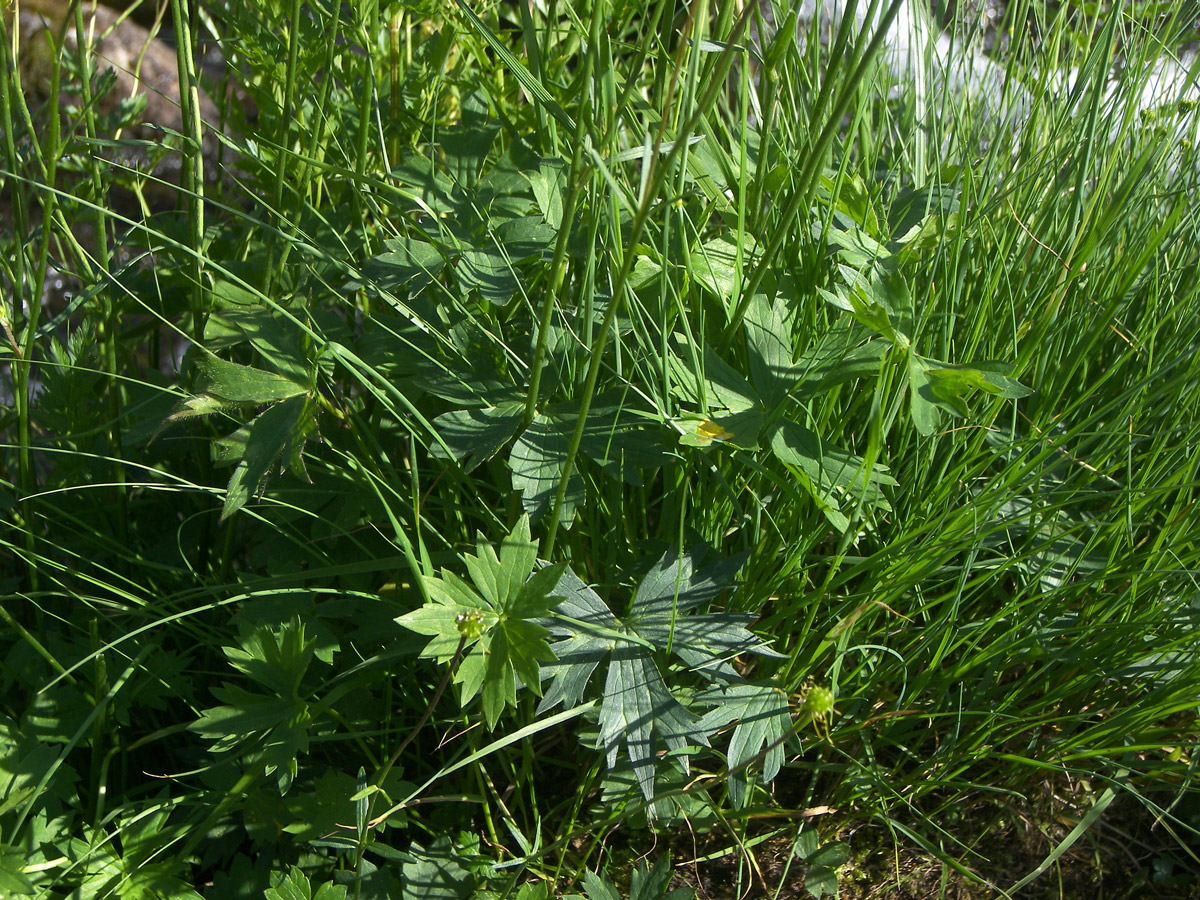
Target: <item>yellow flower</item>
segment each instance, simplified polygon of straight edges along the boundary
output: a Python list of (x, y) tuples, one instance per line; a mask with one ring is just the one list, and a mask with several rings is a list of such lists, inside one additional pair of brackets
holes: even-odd
[(734, 437), (733, 433), (726, 430), (718, 423), (711, 420), (705, 419), (697, 426), (696, 435), (704, 443), (709, 443), (714, 440), (719, 441), (725, 441)]

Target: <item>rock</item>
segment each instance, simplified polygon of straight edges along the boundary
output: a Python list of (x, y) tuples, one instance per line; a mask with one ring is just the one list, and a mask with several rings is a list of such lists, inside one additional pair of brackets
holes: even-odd
[[(129, 17), (90, 0), (82, 0), (85, 37), (97, 62), (97, 74), (110, 69), (116, 78), (112, 88), (96, 98), (96, 109), (102, 121), (114, 124), (126, 120), (117, 133), (101, 134), (97, 137), (149, 142), (150, 147), (133, 145), (101, 150), (98, 154), (114, 164), (112, 181), (122, 181), (119, 166), (133, 167), (171, 184), (146, 180), (143, 193), (154, 209), (174, 206), (182, 158), (176, 148), (164, 153), (161, 147), (178, 147), (179, 140), (163, 131), (183, 132), (176, 50)], [(16, 24), (20, 49), (18, 64), (23, 86), (36, 125), (45, 121), (55, 49), (61, 40), (65, 54), (73, 58), (78, 44), (75, 24), (68, 0), (21, 0)], [(206, 160), (215, 161), (220, 146), (212, 130), (220, 118), (218, 107), (203, 90), (200, 95), (200, 113), (205, 130), (202, 145)], [(66, 116), (66, 108), (80, 106), (81, 88), (65, 64), (61, 71), (60, 104), (65, 126), (74, 120)], [(145, 107), (130, 119), (130, 100), (143, 96)], [(211, 182), (217, 178), (217, 166), (206, 166), (206, 178)], [(11, 6), (4, 14), (11, 35), (14, 15)], [(121, 207), (129, 204), (132, 196), (114, 198)], [(93, 78), (93, 89), (98, 87), (103, 77)]]

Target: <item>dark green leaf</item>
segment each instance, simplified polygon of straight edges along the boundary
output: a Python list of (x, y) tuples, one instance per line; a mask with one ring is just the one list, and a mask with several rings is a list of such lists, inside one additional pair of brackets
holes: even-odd
[(495, 242), (512, 265), (516, 266), (539, 257), (546, 252), (556, 236), (556, 231), (536, 216), (526, 216), (502, 224), (495, 231)]
[(229, 664), (263, 687), (281, 696), (289, 697), (295, 694), (304, 675), (313, 660), (317, 639), (307, 637), (305, 626), (298, 620), (294, 619), (279, 626), (261, 625), (241, 635), (238, 647), (222, 647)]
[(700, 718), (689, 712), (671, 695), (652, 657), (636, 646), (624, 645), (612, 650), (600, 714), (600, 739), (610, 768), (615, 765), (619, 746), (624, 743), (643, 794), (648, 800), (654, 796), (655, 760), (659, 750), (658, 741), (662, 740), (668, 749), (681, 749), (689, 743), (708, 745), (707, 737), (700, 725)]
[(512, 266), (499, 249), (494, 247), (470, 249), (461, 256), (457, 268), (458, 281), (464, 293), (476, 292), (486, 301), (500, 307), (507, 306), (518, 294), (520, 285)]
[(849, 847), (841, 842), (834, 841), (825, 844), (807, 858), (808, 867), (805, 877), (805, 887), (812, 896), (819, 898), (825, 894), (837, 896), (837, 869), (846, 863), (850, 857)]
[(446, 167), (459, 186), (468, 190), (474, 189), (485, 160), (489, 153), (500, 129), (499, 122), (489, 120), (486, 100), (477, 93), (473, 93), (462, 99), (460, 122), (443, 132), (441, 145), (444, 149)]
[[(513, 489), (521, 492), (523, 509), (535, 521), (547, 512), (553, 500), (566, 458), (570, 440), (558, 423), (543, 415), (538, 415), (515, 442), (509, 457)], [(582, 480), (577, 471), (572, 471), (559, 517), (562, 524), (569, 525), (574, 518), (576, 506), (582, 501), (584, 493)]]
[[(438, 278), (447, 261), (442, 253), (432, 244), (423, 239), (405, 236), (384, 241), (385, 252), (367, 261), (363, 268), (363, 282), (372, 283), (387, 291), (406, 287), (413, 295)], [(352, 282), (351, 287), (357, 287), (359, 282)]]
[[(610, 392), (594, 398), (581, 440), (580, 450), (608, 475), (628, 484), (641, 485), (639, 469), (660, 467), (667, 459), (662, 429), (657, 417), (626, 405), (624, 393)], [(574, 429), (576, 404), (565, 404), (561, 412), (555, 409), (563, 434), (570, 434)]]
[(225, 705), (208, 709), (189, 727), (210, 742), (213, 753), (241, 752), (244, 763), (261, 764), (265, 775), (276, 774), (280, 794), (287, 791), (297, 771), (297, 755), (308, 750), (308, 727), (312, 716), (300, 693), (300, 683), (312, 658), (314, 642), (306, 639), (302, 622), (292, 621), (275, 630), (263, 625), (243, 637), (238, 648), (223, 648), (232, 665), (273, 692), (269, 694), (252, 693), (229, 683), (212, 691)]
[(737, 677), (727, 661), (741, 652), (776, 655), (744, 627), (751, 617), (716, 613), (697, 615), (691, 610), (729, 588), (745, 557), (705, 561), (712, 551), (697, 547), (681, 555), (671, 552), (663, 556), (645, 577), (636, 592), (629, 617), (623, 621), (614, 616), (601, 598), (568, 569), (563, 572), (552, 592), (561, 598), (550, 626), (555, 636), (566, 637), (552, 647), (556, 659), (542, 668), (552, 683), (539, 707), (540, 712), (562, 702), (568, 708), (580, 702), (598, 665), (608, 658), (608, 672), (601, 700), (598, 745), (604, 748), (610, 769), (615, 765), (620, 744), (624, 742), (639, 786), (646, 799), (653, 797), (655, 760), (660, 742), (673, 751), (691, 744), (707, 745), (708, 730), (697, 716), (685, 709), (666, 687), (655, 658), (655, 647), (667, 648), (711, 678)]
[(216, 443), (216, 465), (236, 463), (236, 467), (228, 483), (221, 519), (225, 519), (244, 506), (252, 496), (262, 490), (277, 459), (285, 453), (293, 469), (303, 471), (300, 455), (308, 434), (316, 426), (315, 417), (311, 414), (307, 396), (295, 396), (272, 406), (245, 426)]
[(630, 900), (662, 900), (666, 893), (672, 874), (669, 853), (664, 853), (649, 866), (644, 859), (638, 861), (632, 874), (630, 889)]
[(464, 900), (472, 895), (475, 885), (474, 876), (460, 864), (453, 854), (450, 840), (442, 836), (427, 851), (418, 844), (412, 844), (409, 851), (412, 861), (404, 863), (401, 868), (403, 876), (402, 900)]
[(311, 718), (307, 705), (303, 700), (252, 693), (228, 684), (223, 687), (213, 689), (213, 694), (227, 705), (205, 709), (199, 720), (191, 725), (191, 729), (212, 743), (211, 752), (222, 754), (237, 751), (242, 765), (260, 765), (264, 775), (275, 774), (280, 793), (286, 793), (298, 769), (297, 756), (308, 750), (308, 728)]
[(803, 473), (807, 480), (806, 486), (826, 516), (835, 527), (844, 530), (849, 524), (848, 518), (841, 512), (837, 494), (847, 494), (857, 503), (861, 502), (869, 509), (891, 509), (880, 487), (897, 484), (884, 465), (876, 463), (868, 472), (866, 461), (841, 448), (826, 442), (813, 432), (796, 423), (784, 420), (772, 435), (770, 445), (772, 450), (781, 461)]
[(456, 410), (437, 417), (433, 423), (441, 439), (442, 444), (435, 444), (431, 454), (437, 459), (446, 455), (443, 445), (461, 462), (465, 472), (470, 472), (481, 463), (495, 455), (519, 430), (524, 412), (524, 404), (517, 402), (509, 402), (496, 407)]
[(506, 68), (513, 73), (522, 86), (537, 103), (544, 108), (570, 133), (574, 131), (575, 127), (573, 120), (554, 99), (535, 75), (528, 70), (506, 45), (464, 0), (456, 0), (457, 5), (478, 33), (483, 37)]

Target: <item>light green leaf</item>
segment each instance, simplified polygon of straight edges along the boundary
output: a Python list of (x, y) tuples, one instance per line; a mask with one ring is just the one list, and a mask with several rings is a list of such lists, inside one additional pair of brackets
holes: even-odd
[(478, 92), (474, 92), (461, 99), (459, 121), (442, 133), (442, 144), (446, 168), (459, 187), (468, 190), (474, 189), (485, 161), (500, 130), (499, 122), (488, 117), (487, 103)]
[(764, 413), (759, 409), (755, 408), (727, 415), (717, 415), (711, 419), (690, 414), (684, 421), (684, 430), (679, 439), (680, 445), (704, 448), (724, 443), (745, 450), (757, 450), (760, 446), (760, 433), (766, 420)]
[(759, 403), (756, 392), (741, 374), (723, 360), (709, 347), (705, 345), (701, 358), (704, 372), (698, 374), (682, 360), (690, 356), (681, 336), (676, 342), (682, 358), (673, 354), (669, 359), (673, 393), (681, 399), (705, 410), (712, 409), (739, 412), (752, 408)]
[(34, 887), (24, 872), (26, 857), (25, 853), (0, 842), (0, 898), (5, 898), (34, 895)]
[(608, 877), (607, 873), (602, 872), (596, 873), (588, 870), (583, 873), (584, 889), (588, 900), (621, 900), (620, 894), (612, 880)]
[(927, 373), (924, 360), (910, 352), (908, 358), (908, 373), (910, 409), (916, 431), (925, 437), (931, 435), (937, 427), (939, 418), (936, 406), (937, 400), (932, 390), (932, 382)]
[(791, 318), (787, 313), (784, 302), (771, 302), (764, 293), (753, 296), (747, 307), (744, 323), (749, 359), (751, 379), (763, 406), (767, 409), (773, 409), (785, 399), (799, 375), (792, 367), (793, 349)]
[(281, 375), (237, 364), (206, 354), (198, 357), (196, 364), (198, 376), (196, 393), (210, 395), (232, 403), (259, 404), (269, 403), (293, 398), (308, 392), (308, 385), (299, 383)]
[(877, 463), (868, 470), (866, 461), (835, 445), (829, 444), (807, 428), (790, 421), (783, 421), (771, 436), (770, 447), (779, 460), (806, 476), (807, 481), (805, 485), (831, 523), (841, 531), (848, 527), (850, 520), (841, 512), (837, 494), (845, 494), (870, 509), (890, 510), (890, 506), (881, 488), (886, 485), (897, 485), (885, 466)]
[(737, 720), (727, 751), (727, 766), (732, 772), (729, 779), (730, 797), (739, 808), (750, 798), (747, 789), (748, 772), (741, 768), (761, 753), (765, 747), (770, 747), (762, 761), (762, 781), (769, 784), (780, 770), (784, 759), (783, 740), (789, 736), (793, 726), (786, 694), (780, 688), (767, 684), (736, 683), (709, 689), (697, 698), (698, 702), (712, 704), (714, 708), (703, 717), (704, 728), (711, 733)]
[(226, 349), (248, 341), (275, 372), (298, 384), (312, 383), (313, 367), (306, 351), (305, 335), (291, 322), (278, 315), (274, 310), (259, 308), (235, 308), (220, 311), (209, 316), (205, 324), (205, 346), (213, 350)]
[(307, 877), (298, 867), (293, 867), (288, 874), (278, 879), (271, 888), (265, 889), (264, 894), (265, 900), (311, 900), (311, 886)]
[(539, 208), (546, 223), (557, 232), (562, 224), (564, 205), (563, 197), (566, 180), (566, 164), (560, 159), (543, 159), (537, 172), (526, 173)]
[[(501, 545), (499, 554), (479, 536), (476, 554), (460, 557), (472, 580), (470, 585), (444, 568), (438, 577), (426, 580), (431, 602), (395, 620), (406, 628), (432, 637), (420, 654), (446, 664), (462, 651), (453, 680), (461, 686), (460, 699), (464, 705), (480, 692), (487, 726), (494, 727), (505, 706), (516, 706), (517, 688), (521, 683), (540, 694), (540, 664), (554, 660), (547, 639), (551, 634), (542, 623), (556, 601), (553, 591), (563, 569), (559, 566), (545, 567), (530, 575), (536, 564), (536, 545), (530, 538), (529, 518), (523, 517)], [(479, 628), (473, 632), (463, 624), (472, 619)]]
[[(731, 309), (740, 289), (739, 274), (737, 266), (738, 246), (732, 239), (734, 235), (713, 238), (691, 253), (690, 262), (693, 275), (697, 282)], [(742, 275), (752, 268), (758, 257), (758, 247), (752, 236), (746, 234), (741, 243), (742, 258)]]
[(525, 216), (504, 223), (495, 229), (495, 242), (513, 266), (538, 258), (547, 251), (556, 236), (556, 230), (548, 225), (538, 216)]
[[(884, 238), (878, 215), (871, 202), (866, 185), (860, 175), (850, 174), (840, 179), (840, 188), (834, 208), (862, 228), (871, 236), (880, 240)], [(821, 181), (823, 187), (831, 193), (834, 185), (833, 179), (827, 176), (822, 176)]]
[(843, 347), (818, 347), (808, 351), (797, 361), (796, 368), (803, 373), (803, 379), (792, 394), (798, 400), (805, 400), (822, 395), (837, 386), (861, 379), (877, 379), (883, 360), (892, 345), (886, 340), (873, 340), (850, 349)]
[(232, 404), (219, 398), (204, 394), (187, 398), (165, 421), (174, 422), (188, 418), (211, 415), (222, 410), (229, 408)]

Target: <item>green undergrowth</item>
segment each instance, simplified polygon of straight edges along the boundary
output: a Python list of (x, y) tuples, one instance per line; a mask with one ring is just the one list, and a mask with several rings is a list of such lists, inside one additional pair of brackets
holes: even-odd
[[(1020, 130), (978, 119), (968, 98), (896, 88), (878, 61), (879, 43), (847, 26), (799, 50), (785, 9), (772, 39), (752, 7), (628, 3), (173, 3), (163, 29), (178, 35), (184, 123), (154, 147), (121, 136), (137, 102), (101, 114), (106, 66), (72, 41), (23, 47), (5, 19), (0, 168), (6, 210), (0, 441), (0, 897), (411, 898), (690, 897), (706, 862), (740, 868), (745, 886), (832, 894), (857, 845), (920, 851), (952, 877), (1014, 894), (1114, 819), (1147, 827), (1127, 884), (1166, 892), (1195, 872), (1200, 809), (1196, 787), (1200, 361), (1194, 112), (1180, 103), (1137, 116), (1122, 105), (1185, 22), (1158, 3), (1154, 32), (1115, 14), (1085, 43), (1063, 15), (1013, 46), (1004, 64), (1032, 101)], [(1027, 815), (1056, 833), (1037, 866), (998, 871), (977, 847), (1007, 822)], [(1035, 60), (1059, 33), (1087, 54), (1069, 96)], [(178, 202), (164, 210), (145, 199), (157, 153), (183, 147)], [(226, 58), (222, 84), (195, 69), (201, 30), (216, 38)], [(681, 835), (715, 835), (722, 851), (683, 866)], [(754, 849), (784, 842), (787, 865), (765, 872)], [(221, 119), (202, 123), (190, 84), (206, 89)], [(1125, 61), (1115, 101), (1106, 91), (1114, 54)], [(71, 12), (55, 35), (87, 25)]]

